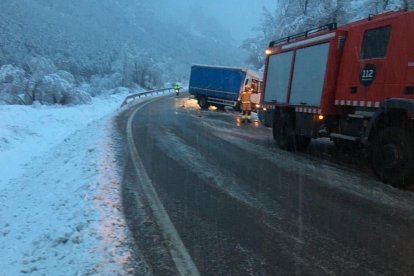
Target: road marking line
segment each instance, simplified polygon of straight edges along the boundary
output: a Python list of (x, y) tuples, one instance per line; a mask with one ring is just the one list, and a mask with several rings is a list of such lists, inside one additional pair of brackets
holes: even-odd
[(148, 104), (159, 99), (153, 99), (139, 106), (131, 115), (128, 119), (127, 128), (127, 139), (131, 154), (131, 156), (137, 175), (139, 181), (142, 185), (144, 193), (147, 198), (155, 218), (165, 240), (167, 241), (169, 250), (179, 275), (200, 275), (198, 270), (186, 248), (172, 222), (148, 176), (146, 172), (134, 143), (132, 132), (132, 121), (138, 111), (140, 110)]

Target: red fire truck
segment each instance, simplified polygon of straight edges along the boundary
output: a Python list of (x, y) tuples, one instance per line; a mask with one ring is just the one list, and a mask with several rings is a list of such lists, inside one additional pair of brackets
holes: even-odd
[(271, 42), (267, 50), (264, 78), (264, 92), (262, 98), (262, 109), (259, 116), (264, 124), (273, 127), (273, 135), (279, 147), (288, 150), (304, 150), (308, 145), (311, 138), (329, 137), (338, 145), (351, 144), (369, 148), (370, 157), (375, 172), (381, 180), (395, 186), (413, 185), (414, 175), (414, 11), (399, 11), (370, 16), (366, 19), (338, 27), (333, 23), (275, 41)]

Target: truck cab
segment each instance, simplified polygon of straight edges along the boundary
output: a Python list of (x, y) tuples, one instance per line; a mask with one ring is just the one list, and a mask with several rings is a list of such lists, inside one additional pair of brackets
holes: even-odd
[(245, 88), (248, 84), (252, 89), (252, 97), (251, 95), (252, 109), (253, 111), (257, 111), (260, 107), (261, 99), (262, 92), (261, 94), (263, 82), (259, 75), (251, 71), (248, 71), (244, 85), (242, 88), (241, 93)]

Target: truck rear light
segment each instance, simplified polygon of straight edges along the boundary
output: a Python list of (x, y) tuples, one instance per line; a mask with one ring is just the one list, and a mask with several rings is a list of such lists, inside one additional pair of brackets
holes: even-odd
[(321, 115), (318, 115), (317, 119), (318, 117), (318, 120), (322, 121), (324, 118), (324, 116), (320, 114)]

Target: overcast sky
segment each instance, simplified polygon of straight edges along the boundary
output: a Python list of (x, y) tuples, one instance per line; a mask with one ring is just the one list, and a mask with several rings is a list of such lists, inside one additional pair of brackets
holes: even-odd
[(254, 36), (253, 28), (259, 25), (263, 10), (263, 7), (273, 10), (276, 5), (277, 0), (214, 0), (202, 1), (196, 0), (204, 7), (206, 11), (218, 18), (222, 23), (234, 36), (234, 38), (240, 41), (250, 37)]
[[(255, 35), (252, 29), (260, 24), (260, 20), (263, 13), (263, 6), (273, 11), (278, 0), (180, 0), (175, 2), (174, 3), (175, 7), (181, 7), (178, 9), (200, 6), (205, 13), (218, 20), (225, 28), (231, 32), (236, 40), (240, 42)], [(166, 5), (171, 13), (172, 6), (170, 7), (171, 2), (169, 0)]]

